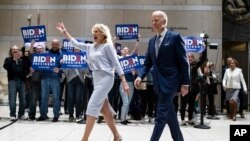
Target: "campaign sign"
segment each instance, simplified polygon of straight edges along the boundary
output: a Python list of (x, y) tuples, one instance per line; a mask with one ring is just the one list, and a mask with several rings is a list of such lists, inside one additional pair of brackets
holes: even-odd
[(139, 31), (138, 24), (117, 24), (115, 28), (116, 33), (116, 37), (117, 36), (119, 40), (125, 40), (138, 39), (138, 35)]
[(138, 56), (141, 67), (143, 64), (144, 66), (145, 56)]
[(230, 125), (230, 141), (248, 141), (250, 137), (250, 125)]
[(56, 63), (57, 59), (57, 55), (55, 54), (51, 54), (47, 53), (45, 54), (33, 54), (32, 64), (32, 68), (35, 70), (50, 70), (55, 68), (57, 64)]
[(115, 43), (115, 47), (117, 54), (121, 54), (122, 46), (120, 43)]
[(86, 56), (86, 52), (63, 52), (62, 57), (63, 60), (61, 66), (63, 68), (85, 68), (87, 67), (87, 63), (86, 61), (87, 57)]
[(93, 44), (93, 41), (90, 41), (86, 40), (85, 43), (88, 44)]
[(24, 43), (31, 42), (32, 42), (33, 39), (36, 42), (45, 42), (46, 40), (46, 33), (45, 26), (43, 25), (39, 26), (35, 26), (21, 27), (21, 30), (24, 41)]
[(140, 68), (142, 67), (140, 63), (139, 58), (137, 55), (133, 55), (131, 56), (130, 56), (119, 59), (120, 64), (123, 69), (124, 73), (127, 73), (131, 71), (131, 70), (135, 70)]
[(203, 39), (201, 37), (187, 36), (188, 37), (183, 37), (183, 39), (185, 43), (185, 48), (187, 52), (200, 53), (204, 51), (205, 49)]
[[(72, 43), (67, 39), (63, 39), (63, 43), (62, 52), (73, 52), (74, 51), (74, 47)], [(79, 40), (77, 39), (78, 42), (83, 42), (85, 41)]]

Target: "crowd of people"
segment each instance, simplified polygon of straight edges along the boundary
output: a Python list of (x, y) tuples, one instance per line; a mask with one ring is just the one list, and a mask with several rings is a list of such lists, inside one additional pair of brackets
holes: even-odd
[[(147, 122), (156, 124), (150, 141), (158, 141), (165, 126), (168, 123), (173, 140), (183, 141), (177, 118), (177, 113), (180, 109), (181, 121), (180, 125), (184, 126), (197, 124), (194, 120), (194, 113), (200, 113), (199, 108), (204, 108), (209, 107), (202, 114), (208, 114), (210, 119), (218, 119), (214, 101), (214, 95), (217, 94), (217, 83), (218, 77), (214, 70), (214, 64), (208, 61), (206, 52), (205, 50), (196, 61), (194, 53), (186, 53), (183, 41), (180, 35), (167, 29), (167, 17), (165, 13), (161, 11), (155, 11), (152, 15), (152, 25), (157, 34), (149, 40), (149, 47), (145, 58), (144, 67), (138, 70), (133, 70), (125, 75), (119, 63), (118, 58), (125, 57), (136, 53), (139, 45), (139, 41), (136, 42), (135, 49), (130, 53), (128, 47), (123, 47), (121, 56), (117, 55), (114, 48), (109, 29), (105, 24), (95, 24), (92, 29), (92, 32), (94, 40), (93, 44), (80, 43), (70, 35), (63, 23), (58, 23), (57, 28), (75, 46), (74, 53), (84, 49), (88, 53), (87, 55), (89, 68), (67, 69), (61, 69), (61, 59), (62, 51), (60, 47), (60, 41), (57, 39), (52, 40), (50, 49), (47, 48), (45, 43), (27, 43), (21, 50), (16, 46), (10, 47), (9, 56), (5, 60), (3, 67), (7, 70), (8, 80), (10, 120), (15, 122), (17, 119), (28, 120), (45, 121), (49, 119), (48, 114), (48, 101), (49, 95), (53, 95), (53, 117), (52, 122), (58, 122), (62, 113), (61, 102), (64, 106), (64, 114), (67, 114), (69, 122), (86, 123), (86, 127), (83, 136), (82, 141), (87, 141), (96, 120), (101, 123), (103, 119), (106, 121), (114, 136), (115, 141), (121, 140), (121, 137), (116, 128), (114, 120), (120, 120), (121, 124), (126, 125), (130, 123), (128, 115), (133, 119), (138, 120), (143, 124)], [(247, 89), (241, 69), (237, 68), (237, 60), (230, 58), (228, 62), (228, 67), (223, 78), (223, 88), (226, 93), (228, 116), (231, 120), (236, 120), (238, 98), (241, 87), (246, 94)], [(32, 54), (40, 54), (45, 52), (57, 55), (56, 66), (53, 70), (36, 70), (31, 67), (32, 58)], [(197, 106), (197, 102), (202, 90), (208, 99), (208, 104)], [(18, 92), (19, 106), (18, 114), (16, 114), (16, 104), (17, 94)], [(28, 117), (25, 116), (25, 108), (28, 108)], [(36, 116), (36, 110), (38, 106), (40, 115)], [(188, 113), (188, 122), (184, 119)], [(179, 100), (180, 98), (180, 107), (178, 107)], [(241, 117), (244, 117), (242, 110)]]

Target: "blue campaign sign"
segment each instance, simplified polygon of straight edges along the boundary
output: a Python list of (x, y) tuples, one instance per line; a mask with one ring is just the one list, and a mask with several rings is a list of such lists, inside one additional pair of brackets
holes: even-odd
[[(67, 39), (63, 39), (62, 53), (63, 52), (73, 52), (74, 51), (74, 47), (71, 42)], [(78, 42), (83, 42), (84, 44), (84, 41), (77, 39)]]
[(61, 66), (63, 68), (87, 68), (88, 66), (86, 60), (87, 59), (86, 52), (63, 52), (62, 57), (63, 60)]
[(117, 54), (121, 54), (122, 46), (120, 43), (115, 43), (115, 47)]
[(131, 56), (130, 56), (119, 59), (120, 64), (123, 69), (124, 73), (127, 73), (131, 71), (131, 70), (135, 70), (140, 68), (142, 67), (140, 63), (139, 58), (137, 55), (133, 55)]
[(201, 37), (187, 36), (188, 37), (183, 37), (183, 39), (185, 43), (185, 48), (187, 52), (200, 53), (204, 51), (205, 49), (203, 39)]
[(117, 24), (115, 28), (116, 36), (117, 36), (119, 40), (125, 40), (138, 39), (138, 35), (139, 31), (138, 24)]
[(33, 39), (36, 42), (45, 42), (46, 40), (46, 30), (44, 25), (40, 25), (42, 26), (35, 26), (21, 27), (21, 30), (24, 41), (25, 42), (23, 43), (32, 42)]
[(32, 64), (32, 68), (35, 70), (49, 70), (54, 69), (57, 65), (57, 55), (55, 54), (43, 53), (45, 54), (33, 54)]
[(145, 57), (146, 56), (138, 56), (140, 64), (142, 67), (144, 65)]

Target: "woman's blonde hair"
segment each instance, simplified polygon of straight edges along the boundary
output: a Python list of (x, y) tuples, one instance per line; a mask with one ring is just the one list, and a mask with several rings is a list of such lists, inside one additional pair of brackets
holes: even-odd
[(233, 59), (231, 59), (229, 64), (231, 65), (231, 63), (235, 63), (235, 66), (238, 67), (238, 61), (237, 60), (232, 58)]
[(96, 24), (92, 27), (92, 33), (94, 33), (94, 30), (97, 29), (105, 36), (105, 40), (104, 43), (111, 43), (112, 45), (112, 41), (110, 29), (109, 30), (108, 26), (103, 24), (98, 23)]

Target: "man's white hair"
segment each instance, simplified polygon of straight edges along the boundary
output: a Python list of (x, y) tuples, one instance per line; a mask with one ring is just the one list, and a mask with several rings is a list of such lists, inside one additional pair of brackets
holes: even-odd
[(152, 16), (158, 16), (162, 17), (165, 22), (165, 28), (167, 26), (168, 20), (167, 14), (165, 12), (158, 10), (156, 12), (155, 10), (152, 14)]
[(20, 48), (16, 45), (14, 45), (10, 48), (12, 49), (16, 49), (16, 50)]

